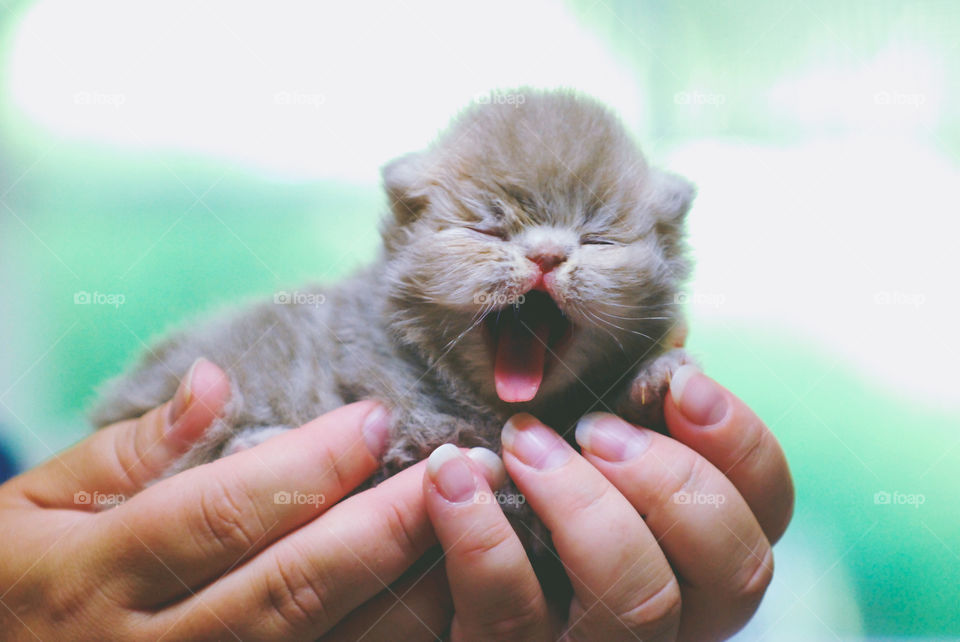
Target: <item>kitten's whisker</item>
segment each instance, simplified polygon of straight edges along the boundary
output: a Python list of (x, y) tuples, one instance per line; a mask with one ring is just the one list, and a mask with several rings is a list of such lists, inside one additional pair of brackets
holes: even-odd
[(678, 302), (662, 302), (654, 304), (644, 304), (640, 303), (632, 304), (624, 304), (611, 301), (601, 301), (599, 303), (605, 306), (611, 306), (629, 308), (636, 310), (652, 309), (669, 306), (683, 305)]
[[(589, 310), (575, 302), (571, 301), (571, 303), (578, 312), (589, 319), (593, 319), (598, 322), (603, 320), (591, 314)], [(626, 352), (620, 340), (608, 329), (601, 323), (593, 323), (594, 326), (599, 328), (611, 336), (617, 344), (622, 352), (626, 355)]]
[(452, 339), (443, 347), (443, 356), (467, 334), (478, 326), (492, 309), (494, 305), (493, 303), (487, 303), (472, 317), (471, 321), (466, 329)]
[(638, 330), (631, 329), (622, 327), (612, 322), (597, 315), (595, 311), (589, 311), (581, 308), (585, 313), (595, 319), (600, 323), (605, 324), (622, 332), (634, 334), (643, 337), (652, 342), (656, 342), (653, 338), (646, 334)]
[(589, 314), (598, 321), (616, 329), (622, 331), (627, 332), (628, 330), (606, 319), (604, 319), (596, 314), (595, 311), (589, 310), (588, 313)]
[(604, 316), (610, 317), (623, 320), (635, 321), (658, 320), (669, 320), (674, 317), (661, 316), (653, 317), (628, 317), (616, 315), (599, 309), (594, 309), (595, 312)]

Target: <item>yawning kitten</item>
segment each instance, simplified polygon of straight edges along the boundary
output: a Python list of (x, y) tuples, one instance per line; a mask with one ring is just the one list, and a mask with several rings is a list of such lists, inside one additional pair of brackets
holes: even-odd
[(224, 369), (232, 382), (232, 398), (223, 417), (172, 469), (172, 473), (257, 443), (342, 405), (365, 398), (383, 399), (393, 411), (392, 443), (384, 458), (384, 476), (423, 458), (444, 442), (499, 449), (501, 427), (511, 414), (528, 411), (570, 438), (577, 418), (592, 410), (608, 410), (647, 425), (662, 423), (660, 403), (672, 371), (683, 362), (683, 325), (676, 296), (689, 268), (684, 247), (684, 220), (694, 188), (680, 177), (651, 168), (616, 117), (600, 103), (572, 92), (524, 90), (510, 95), (524, 100), (483, 100), (468, 107), (428, 149), (394, 160), (382, 170), (391, 210), (382, 225), (383, 249), (375, 263), (336, 285), (312, 288), (269, 300), (172, 335), (149, 352), (131, 373), (113, 381), (92, 417), (98, 426), (133, 417), (169, 399), (193, 361), (202, 355)]

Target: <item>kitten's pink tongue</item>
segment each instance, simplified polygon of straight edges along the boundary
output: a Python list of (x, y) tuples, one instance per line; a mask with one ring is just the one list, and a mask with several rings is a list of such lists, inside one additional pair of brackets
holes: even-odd
[(535, 396), (543, 379), (546, 345), (550, 330), (548, 323), (539, 323), (532, 332), (520, 324), (507, 323), (502, 326), (499, 334), (494, 369), (496, 391), (500, 399), (509, 403), (531, 401)]

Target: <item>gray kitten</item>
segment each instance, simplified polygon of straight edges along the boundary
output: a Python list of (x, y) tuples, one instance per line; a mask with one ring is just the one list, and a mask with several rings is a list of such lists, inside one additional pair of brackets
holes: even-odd
[(662, 424), (661, 402), (672, 371), (687, 360), (681, 347), (685, 331), (676, 296), (690, 269), (684, 246), (684, 219), (695, 190), (685, 179), (651, 168), (618, 119), (600, 103), (572, 92), (523, 90), (472, 103), (428, 149), (396, 159), (382, 170), (392, 212), (382, 222), (383, 249), (375, 263), (336, 285), (310, 288), (255, 305), (173, 334), (145, 355), (133, 371), (112, 382), (91, 417), (97, 427), (137, 416), (170, 398), (191, 364), (201, 355), (219, 365), (230, 377), (233, 393), (224, 415), (171, 470), (170, 474), (255, 444), (344, 404), (371, 397), (385, 401), (392, 408), (393, 430), (381, 478), (421, 459), (445, 442), (499, 449), (501, 428), (508, 417), (520, 411), (531, 413), (570, 439), (577, 419), (591, 410), (613, 411), (651, 427)]

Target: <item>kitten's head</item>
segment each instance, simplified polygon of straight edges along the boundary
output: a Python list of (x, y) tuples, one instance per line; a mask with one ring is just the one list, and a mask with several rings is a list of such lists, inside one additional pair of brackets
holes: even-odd
[(675, 296), (689, 269), (683, 246), (683, 220), (695, 193), (685, 179), (649, 167), (618, 119), (600, 103), (574, 93), (524, 90), (511, 94), (496, 94), (467, 108), (427, 150), (396, 159), (382, 171), (393, 214), (383, 224), (392, 324), (402, 341), (418, 347), (442, 373), (502, 402), (542, 402), (579, 381), (610, 380), (610, 367), (623, 369), (657, 353), (679, 319)]

